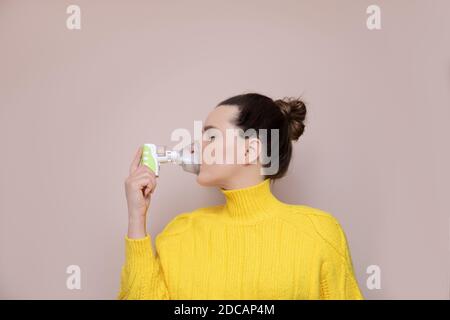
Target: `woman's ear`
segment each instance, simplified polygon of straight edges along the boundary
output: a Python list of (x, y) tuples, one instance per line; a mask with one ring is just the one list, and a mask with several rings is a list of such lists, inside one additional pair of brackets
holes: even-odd
[(261, 143), (259, 139), (255, 137), (252, 137), (247, 140), (247, 142), (245, 156), (245, 164), (257, 164), (261, 151)]

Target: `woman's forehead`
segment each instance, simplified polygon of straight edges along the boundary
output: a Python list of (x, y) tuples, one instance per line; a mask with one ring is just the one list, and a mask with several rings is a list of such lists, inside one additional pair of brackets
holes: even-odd
[(224, 105), (215, 108), (210, 112), (205, 121), (203, 126), (204, 130), (213, 127), (219, 129), (229, 128), (234, 126), (231, 120), (236, 117), (239, 109), (235, 106)]

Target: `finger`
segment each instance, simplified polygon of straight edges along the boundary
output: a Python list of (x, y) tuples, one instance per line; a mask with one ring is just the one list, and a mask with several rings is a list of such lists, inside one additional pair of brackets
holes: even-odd
[(143, 147), (144, 146), (140, 146), (136, 153), (132, 162), (130, 166), (130, 174), (132, 174), (139, 166), (140, 161), (142, 153)]
[(153, 192), (156, 187), (156, 178), (154, 176), (150, 176), (150, 181), (146, 188), (144, 195), (145, 193), (145, 197), (146, 196)]
[(155, 182), (154, 178), (150, 177), (148, 177), (148, 183), (145, 187), (145, 194), (147, 195), (151, 193), (154, 188)]
[(133, 174), (133, 179), (139, 179), (145, 177), (150, 179), (151, 178), (155, 176), (150, 172), (146, 170), (144, 170), (140, 168), (138, 168)]
[(150, 191), (150, 193), (153, 193), (155, 191), (157, 184), (156, 178), (154, 175), (152, 178), (152, 187)]
[(139, 189), (142, 190), (146, 187), (151, 185), (152, 181), (150, 177), (147, 177), (146, 176), (138, 178), (133, 181), (133, 185), (134, 187)]
[(151, 190), (148, 186), (145, 188), (144, 195), (146, 197), (150, 194), (150, 190)]
[(144, 163), (139, 161), (139, 162), (135, 170), (136, 170), (135, 172), (145, 171), (152, 172), (153, 172), (152, 169), (151, 169)]
[(154, 171), (146, 165), (145, 164), (141, 164), (135, 172), (135, 174), (143, 174), (141, 173), (147, 174), (153, 177), (156, 177), (156, 175)]

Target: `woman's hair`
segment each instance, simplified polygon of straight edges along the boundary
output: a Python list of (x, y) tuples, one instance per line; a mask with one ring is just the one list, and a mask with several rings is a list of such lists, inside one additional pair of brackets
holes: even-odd
[[(274, 100), (264, 95), (256, 93), (246, 93), (229, 98), (219, 103), (216, 107), (224, 105), (234, 105), (238, 107), (239, 112), (236, 118), (232, 120), (233, 124), (245, 131), (249, 129), (254, 129), (259, 139), (259, 129), (268, 129), (266, 139), (261, 140), (266, 146), (266, 155), (272, 160), (272, 145), (270, 129), (279, 129), (279, 141), (273, 142), (278, 144), (279, 157), (278, 160), (278, 170), (275, 174), (265, 175), (265, 178), (270, 178), (273, 180), (281, 178), (286, 174), (290, 161), (292, 153), (292, 141), (297, 141), (304, 131), (305, 127), (306, 107), (304, 102), (300, 98), (286, 97), (282, 99)], [(274, 164), (270, 162), (262, 165), (268, 167)]]

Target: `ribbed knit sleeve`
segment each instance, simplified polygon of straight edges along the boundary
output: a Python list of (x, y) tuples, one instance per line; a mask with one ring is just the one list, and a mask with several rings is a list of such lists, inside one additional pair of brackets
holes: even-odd
[(349, 247), (345, 233), (336, 218), (329, 214), (324, 214), (311, 217), (317, 230), (322, 237), (324, 241), (328, 244), (326, 252), (324, 256), (320, 272), (320, 299), (343, 300), (360, 300), (364, 299), (358, 285), (355, 275)]
[(122, 268), (121, 273), (121, 284), (118, 299), (123, 300), (158, 300), (169, 299), (169, 295), (162, 268), (160, 262), (158, 254), (153, 252), (150, 236), (147, 233), (146, 237), (139, 239), (131, 239), (125, 236), (125, 263)]
[(341, 249), (343, 260), (342, 264), (343, 264), (345, 272), (341, 273), (341, 276), (343, 284), (343, 299), (358, 300), (364, 299), (362, 294), (359, 288), (355, 275), (349, 247), (347, 239), (345, 233), (338, 223), (338, 229), (340, 236), (340, 241)]
[(320, 286), (320, 299), (331, 300), (360, 300), (364, 299), (359, 289), (358, 285), (351, 267), (348, 263), (343, 262), (339, 262), (339, 260), (329, 260), (322, 263)]

